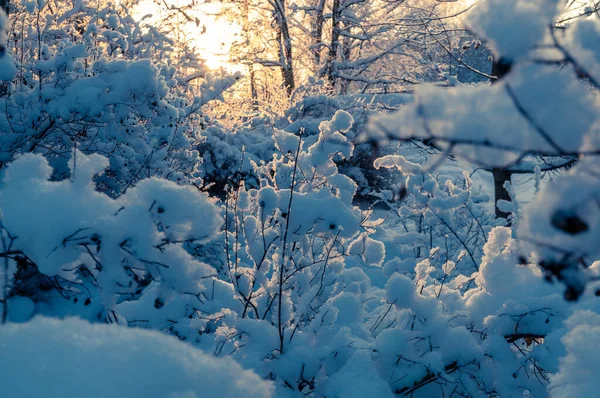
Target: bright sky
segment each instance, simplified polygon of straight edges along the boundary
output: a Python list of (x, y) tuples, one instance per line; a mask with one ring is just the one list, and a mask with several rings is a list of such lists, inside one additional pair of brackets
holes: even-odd
[[(206, 64), (209, 68), (214, 69), (224, 68), (230, 71), (237, 71), (241, 68), (228, 62), (228, 55), (233, 39), (233, 34), (240, 29), (222, 19), (218, 19), (213, 15), (217, 13), (220, 6), (217, 4), (206, 4), (202, 6), (203, 13), (197, 12), (189, 15), (193, 18), (198, 18), (200, 22), (198, 28), (194, 22), (185, 24), (182, 29), (189, 38), (193, 38), (193, 44), (197, 47), (199, 55), (206, 60)], [(141, 18), (145, 15), (150, 14), (156, 16), (160, 14), (160, 9), (156, 4), (151, 1), (144, 1), (135, 8), (134, 13)], [(185, 0), (166, 0), (174, 5), (181, 4), (185, 4)], [(206, 28), (203, 34), (203, 26)], [(186, 20), (182, 17), (182, 21)]]
[[(212, 69), (218, 69), (223, 68), (231, 72), (239, 71), (243, 69), (240, 65), (230, 64), (228, 54), (232, 44), (235, 33), (239, 32), (240, 28), (236, 25), (228, 22), (224, 19), (218, 19), (214, 16), (219, 10), (221, 6), (217, 3), (206, 3), (201, 6), (202, 12), (191, 13), (191, 17), (199, 19), (200, 23), (198, 27), (192, 22), (184, 25), (183, 30), (190, 38), (193, 38), (193, 43), (197, 48), (199, 53), (206, 61), (206, 65)], [(134, 11), (140, 18), (147, 14), (159, 15), (161, 9), (151, 0), (142, 0), (142, 3), (137, 6)], [(467, 7), (477, 2), (479, 0), (460, 0), (458, 4), (462, 7)], [(170, 4), (186, 4), (186, 2), (192, 0), (165, 0)], [(577, 0), (575, 4), (584, 3), (587, 1), (581, 0)], [(204, 33), (202, 28), (206, 28)]]
[[(194, 44), (197, 48), (199, 53), (206, 61), (206, 65), (210, 68), (215, 70), (223, 68), (231, 72), (240, 71), (243, 69), (241, 65), (230, 64), (228, 55), (233, 39), (233, 35), (240, 30), (239, 26), (229, 23), (224, 18), (218, 19), (213, 15), (217, 14), (221, 6), (214, 3), (205, 3), (201, 6), (202, 12), (197, 12), (189, 16), (200, 19), (200, 24), (197, 28), (195, 23), (187, 23), (182, 29), (190, 38), (194, 38)], [(135, 8), (134, 13), (141, 18), (145, 15), (150, 14), (157, 16), (160, 12), (160, 8), (156, 3), (151, 0), (144, 0)], [(166, 0), (167, 3), (176, 5), (180, 4), (183, 5), (192, 0)], [(479, 0), (459, 0), (463, 7), (471, 5)], [(204, 33), (202, 33), (204, 27), (206, 28)]]

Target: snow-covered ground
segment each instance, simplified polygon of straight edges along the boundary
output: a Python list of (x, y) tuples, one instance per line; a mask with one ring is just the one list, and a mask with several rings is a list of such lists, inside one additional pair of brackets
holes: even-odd
[(249, 370), (245, 370), (230, 358), (214, 358), (173, 337), (154, 331), (103, 324), (92, 324), (77, 318), (58, 319), (37, 317), (27, 323), (3, 325), (0, 329), (0, 392), (3, 397), (28, 398), (47, 397), (60, 398), (83, 396), (93, 398), (120, 397), (221, 398), (268, 398), (273, 396), (273, 386)]

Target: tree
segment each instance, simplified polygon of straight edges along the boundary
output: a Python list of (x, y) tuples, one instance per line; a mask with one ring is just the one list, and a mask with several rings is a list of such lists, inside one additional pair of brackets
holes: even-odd
[(232, 45), (233, 50), (231, 54), (234, 62), (248, 64), (251, 81), (251, 96), (257, 89), (255, 65), (259, 65), (267, 69), (274, 68), (280, 72), (281, 86), (285, 91), (287, 97), (291, 96), (296, 86), (294, 48), (294, 38), (289, 21), (290, 15), (290, 6), (286, 0), (275, 0), (264, 3), (247, 0), (234, 1), (224, 3), (224, 9), (221, 13), (221, 18), (226, 18), (243, 27), (240, 39)]
[[(393, 91), (421, 80), (442, 80), (445, 66), (434, 66), (439, 58), (447, 56), (438, 43), (446, 42), (445, 48), (451, 48), (456, 40), (452, 36), (452, 8), (437, 2), (426, 1), (396, 2), (352, 1), (298, 0), (286, 2), (254, 3), (246, 1), (232, 2), (225, 6), (221, 16), (245, 27), (238, 41), (232, 46), (234, 61), (262, 67), (280, 69), (281, 83), (289, 97), (295, 89), (302, 86), (309, 76), (326, 80), (331, 89), (338, 93), (347, 94), (351, 91), (384, 90)], [(251, 96), (258, 80), (259, 69), (249, 69)]]
[[(532, 156), (550, 156), (582, 159), (562, 181), (572, 181), (585, 178), (596, 169), (598, 108), (599, 82), (597, 74), (598, 63), (597, 50), (591, 44), (598, 36), (598, 23), (596, 19), (581, 20), (565, 29), (556, 29), (553, 24), (559, 14), (556, 1), (551, 8), (537, 1), (524, 3), (512, 2), (508, 4), (490, 0), (480, 4), (467, 20), (472, 29), (487, 39), (497, 54), (496, 74), (505, 76), (492, 86), (450, 88), (443, 91), (430, 87), (424, 87), (418, 91), (414, 104), (403, 109), (395, 115), (378, 119), (379, 131), (395, 138), (406, 139), (427, 139), (435, 141), (445, 152), (461, 156), (479, 165), (497, 170), (501, 178), (496, 178), (497, 186), (510, 176), (510, 167)], [(522, 242), (532, 242), (541, 266), (546, 270), (549, 279), (555, 277), (567, 286), (566, 297), (575, 300), (583, 291), (588, 276), (589, 256), (596, 251), (567, 247), (557, 241), (562, 236), (584, 241), (589, 238), (583, 236), (594, 222), (586, 218), (593, 216), (576, 209), (572, 200), (566, 199), (567, 192), (554, 185), (540, 193), (538, 200), (553, 198), (552, 206), (547, 202), (542, 206), (531, 205), (519, 232)], [(501, 28), (509, 21), (521, 21), (529, 27), (512, 35), (505, 35)], [(554, 53), (533, 54), (544, 38), (548, 38)], [(585, 191), (585, 199), (581, 199), (581, 205), (593, 200), (595, 193)], [(408, 126), (401, 130), (393, 127), (407, 122)], [(544, 228), (541, 227), (541, 214), (545, 215)], [(561, 71), (557, 65), (565, 65)]]
[[(359, 85), (359, 92), (375, 87), (389, 87), (414, 83), (416, 79), (408, 74), (423, 75), (430, 72), (425, 70), (433, 66), (423, 67), (433, 57), (438, 58), (436, 46), (426, 43), (433, 36), (448, 36), (445, 19), (450, 7), (438, 10), (440, 3), (423, 1), (376, 2), (335, 0), (330, 5), (326, 2), (314, 2), (297, 6), (296, 10), (301, 11), (310, 16), (312, 43), (310, 48), (315, 55), (315, 74), (325, 77), (338, 92), (347, 93), (351, 84)], [(403, 71), (398, 73), (397, 67), (400, 63), (404, 65)], [(326, 6), (331, 12), (324, 14)], [(440, 77), (427, 76), (436, 80)], [(450, 47), (454, 44), (449, 42), (446, 46)]]

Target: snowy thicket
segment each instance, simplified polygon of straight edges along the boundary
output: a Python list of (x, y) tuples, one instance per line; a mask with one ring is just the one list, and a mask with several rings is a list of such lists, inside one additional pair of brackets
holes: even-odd
[[(0, 160), (3, 164), (12, 160), (19, 154), (29, 152), (45, 154), (52, 163), (56, 178), (64, 178), (68, 173), (66, 162), (76, 148), (86, 153), (99, 153), (110, 158), (110, 168), (100, 182), (100, 189), (118, 195), (143, 177), (160, 176), (175, 181), (194, 180), (200, 155), (191, 147), (200, 130), (199, 121), (203, 120), (201, 107), (218, 96), (236, 81), (234, 77), (219, 78), (208, 75), (200, 85), (201, 95), (195, 94), (186, 70), (180, 70), (170, 64), (177, 45), (155, 29), (134, 20), (127, 7), (107, 4), (98, 8), (79, 1), (72, 8), (70, 2), (60, 1), (55, 3), (16, 2), (10, 6), (14, 22), (9, 31), (8, 47), (15, 58), (20, 59), (18, 71), (10, 87), (11, 96), (0, 98), (0, 127), (3, 132), (0, 142)], [(180, 61), (191, 67), (191, 62), (186, 59)]]
[[(0, 198), (6, 261), (4, 271), (13, 276), (3, 310), (9, 320), (23, 322), (35, 314), (56, 316), (77, 315), (92, 321), (102, 321), (166, 331), (217, 356), (231, 356), (266, 379), (276, 380), (280, 393), (293, 395), (293, 390), (314, 395), (355, 396), (362, 390), (347, 381), (358, 370), (369, 378), (368, 390), (406, 395), (416, 392), (428, 397), (442, 389), (476, 396), (491, 391), (508, 396), (514, 391), (542, 392), (554, 363), (546, 345), (539, 343), (572, 312), (557, 288), (547, 284), (533, 266), (519, 266), (518, 246), (508, 228), (490, 229), (489, 223), (479, 229), (475, 222), (485, 222), (485, 209), (479, 207), (467, 179), (461, 188), (448, 181), (441, 185), (418, 165), (393, 157), (381, 158), (376, 166), (400, 167), (409, 178), (407, 187), (413, 199), (400, 208), (399, 214), (409, 214), (408, 226), (421, 219), (430, 230), (399, 235), (392, 241), (394, 256), (372, 235), (378, 222), (369, 219), (350, 203), (357, 184), (337, 172), (333, 157), (351, 156), (353, 147), (344, 136), (354, 122), (350, 114), (339, 110), (330, 121), (321, 123), (319, 135), (311, 139), (276, 130), (274, 137), (280, 154), (263, 166), (254, 165), (262, 186), (246, 190), (242, 181), (228, 196), (221, 211), (196, 189), (157, 179), (146, 179), (115, 199), (95, 190), (91, 178), (109, 164), (103, 156), (78, 153), (70, 163), (70, 179), (50, 182), (51, 168), (41, 155), (25, 155), (9, 165), (5, 173)], [(373, 284), (366, 272), (379, 266), (390, 279), (379, 287)], [(220, 221), (224, 220), (228, 229), (219, 233)]]
[[(597, 18), (584, 18), (561, 30), (548, 28), (558, 16), (559, 1), (497, 1), (481, 1), (467, 19), (467, 24), (490, 42), (501, 65), (510, 72), (496, 84), (474, 87), (455, 87), (442, 90), (432, 86), (419, 87), (414, 102), (397, 113), (376, 119), (374, 133), (402, 139), (429, 139), (448, 152), (485, 167), (506, 168), (529, 161), (532, 155), (553, 156), (576, 156), (580, 158), (577, 165), (553, 184), (541, 189), (534, 202), (525, 210), (517, 232), (526, 253), (531, 252), (533, 261), (539, 263), (546, 271), (548, 278), (556, 278), (567, 285), (567, 298), (575, 299), (581, 294), (587, 281), (597, 278), (588, 268), (597, 257), (598, 185), (597, 181), (598, 163), (597, 159), (600, 118), (600, 88), (598, 70), (600, 59), (600, 24)], [(506, 32), (504, 26), (518, 20), (523, 27)], [(396, 128), (401, 121), (404, 128)]]
[(61, 306), (67, 313), (86, 313), (93, 319), (118, 321), (115, 305), (124, 298), (137, 298), (152, 281), (160, 281), (161, 290), (156, 295), (156, 305), (172, 291), (195, 296), (202, 292), (201, 284), (214, 273), (211, 267), (195, 260), (182, 246), (194, 242), (201, 242), (216, 234), (221, 222), (213, 204), (193, 188), (158, 179), (145, 179), (115, 200), (96, 190), (92, 178), (109, 166), (108, 160), (96, 154), (88, 157), (77, 151), (70, 163), (70, 179), (59, 181), (48, 181), (53, 172), (45, 158), (39, 155), (27, 154), (10, 164), (5, 172), (0, 195), (0, 204), (4, 244), (8, 246), (17, 267), (13, 290), (27, 292), (38, 285), (56, 286), (61, 296), (72, 301), (72, 308)]
[[(235, 128), (212, 119), (200, 109), (234, 83), (235, 78), (206, 75), (195, 89), (159, 30), (134, 21), (124, 5), (88, 8), (86, 1), (68, 4), (16, 3), (9, 35), (0, 34), (10, 53), (0, 55), (7, 84), (0, 95), (0, 320), (0, 390), (12, 396), (121, 394), (126, 396), (277, 397), (588, 397), (600, 388), (595, 372), (598, 365), (598, 232), (600, 108), (600, 21), (593, 16), (556, 29), (551, 28), (560, 12), (559, 1), (480, 0), (465, 22), (495, 50), (496, 63), (507, 71), (495, 84), (418, 87), (414, 96), (367, 97), (306, 95), (276, 119), (258, 113)], [(493, 191), (475, 167), (505, 168), (527, 165), (535, 172), (530, 204), (519, 203), (521, 186), (506, 184), (513, 201), (499, 204), (512, 213), (511, 224), (494, 217)], [(540, 159), (577, 158), (576, 165), (549, 182), (541, 181)], [(9, 28), (2, 14), (0, 32)], [(382, 145), (382, 138), (398, 140)]]

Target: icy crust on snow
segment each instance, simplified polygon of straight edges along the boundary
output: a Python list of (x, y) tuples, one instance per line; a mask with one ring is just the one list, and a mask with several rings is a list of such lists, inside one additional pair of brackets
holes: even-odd
[(208, 355), (175, 338), (158, 332), (103, 324), (92, 324), (76, 318), (62, 320), (38, 317), (25, 324), (5, 324), (0, 329), (0, 381), (2, 395), (13, 397), (74, 397), (84, 395), (91, 398), (112, 396), (137, 397), (236, 398), (240, 397), (265, 398), (273, 396), (273, 386), (250, 371), (244, 369), (230, 358), (217, 358)]

